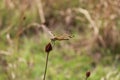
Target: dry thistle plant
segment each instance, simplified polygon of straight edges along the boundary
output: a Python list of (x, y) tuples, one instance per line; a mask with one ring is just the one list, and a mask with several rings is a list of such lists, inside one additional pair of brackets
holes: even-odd
[[(47, 53), (46, 62), (44, 74), (43, 80), (47, 79), (46, 78), (46, 75), (48, 62), (48, 61), (50, 50), (51, 52), (53, 48), (51, 43), (49, 42), (45, 47), (45, 52)], [(70, 40), (68, 39), (60, 39), (61, 40), (59, 41), (64, 40)], [(55, 38), (56, 40), (53, 40), (54, 43), (57, 39), (58, 41), (59, 39), (58, 39)], [(50, 41), (52, 42), (52, 40)]]
[(47, 53), (46, 62), (45, 69), (44, 76), (43, 80), (45, 80), (46, 76), (47, 68), (48, 60), (49, 54), (52, 49), (52, 47), (51, 43), (48, 43), (45, 48), (45, 52)]

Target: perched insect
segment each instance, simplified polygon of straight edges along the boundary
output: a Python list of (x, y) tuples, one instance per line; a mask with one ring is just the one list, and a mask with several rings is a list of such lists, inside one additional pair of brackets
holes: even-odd
[(74, 37), (74, 36), (66, 34), (58, 36), (55, 36), (46, 26), (42, 25), (42, 27), (45, 31), (45, 33), (46, 31), (49, 36), (52, 42), (65, 40), (69, 40), (70, 38)]
[(54, 36), (54, 38), (51, 38), (51, 41), (57, 41), (68, 40), (74, 36), (68, 35), (62, 35), (60, 36)]

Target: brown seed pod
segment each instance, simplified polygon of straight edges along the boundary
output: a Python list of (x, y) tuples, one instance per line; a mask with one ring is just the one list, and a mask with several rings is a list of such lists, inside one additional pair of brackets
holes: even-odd
[(87, 73), (86, 71), (86, 78), (90, 77), (90, 73), (91, 74), (89, 70)]
[(26, 20), (26, 16), (25, 17), (24, 15), (23, 20)]
[(45, 48), (45, 52), (49, 53), (52, 49), (52, 47), (51, 43), (48, 43)]

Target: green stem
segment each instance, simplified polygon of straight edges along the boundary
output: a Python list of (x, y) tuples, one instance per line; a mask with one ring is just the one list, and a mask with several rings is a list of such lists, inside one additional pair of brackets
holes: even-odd
[(48, 62), (49, 53), (47, 53), (46, 62), (45, 69), (44, 76), (43, 80), (47, 79), (46, 78), (46, 75)]

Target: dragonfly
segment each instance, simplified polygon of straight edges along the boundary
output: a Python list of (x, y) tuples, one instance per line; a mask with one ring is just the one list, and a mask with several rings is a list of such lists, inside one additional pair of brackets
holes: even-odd
[(65, 35), (56, 36), (44, 25), (42, 25), (43, 30), (49, 35), (52, 42), (58, 41), (69, 40), (69, 39), (75, 37), (73, 35), (63, 34)]

